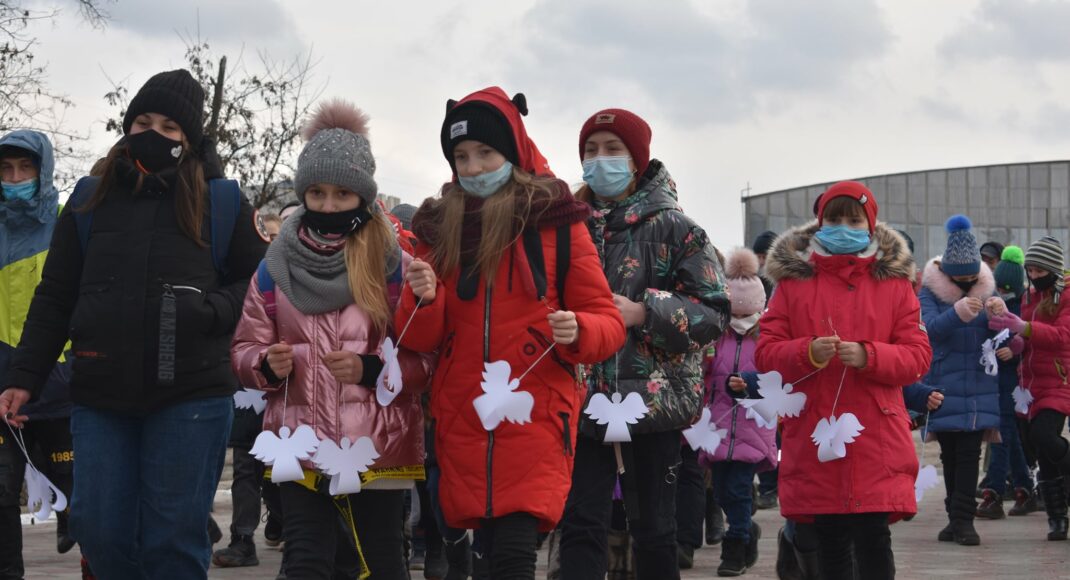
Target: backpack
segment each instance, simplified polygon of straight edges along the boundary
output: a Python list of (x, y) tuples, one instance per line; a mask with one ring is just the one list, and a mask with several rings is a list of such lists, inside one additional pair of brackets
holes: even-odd
[[(226, 179), (213, 179), (209, 181), (210, 205), (210, 242), (213, 264), (220, 278), (224, 278), (226, 274), (226, 263), (231, 240), (241, 206), (242, 193), (237, 181)], [(82, 207), (97, 189), (100, 177), (82, 177), (77, 183), (68, 203), (73, 210)], [(84, 257), (90, 238), (93, 215), (93, 210), (85, 212), (73, 211), (78, 236)]]

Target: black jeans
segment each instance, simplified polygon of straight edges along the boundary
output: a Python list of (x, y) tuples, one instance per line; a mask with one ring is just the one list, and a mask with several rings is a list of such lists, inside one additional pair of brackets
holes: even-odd
[(362, 552), (373, 580), (408, 580), (403, 543), (403, 515), (405, 494), (403, 490), (378, 491), (365, 490), (338, 500), (322, 492), (314, 492), (299, 484), (290, 482), (279, 485), (284, 526), (286, 573), (289, 578), (332, 580), (357, 578), (361, 570), (348, 521), (344, 525), (339, 525), (348, 498)]
[(697, 549), (703, 545), (703, 525), (706, 509), (705, 469), (698, 462), (698, 452), (692, 450), (690, 446), (684, 445), (681, 449), (681, 463), (678, 479), (676, 497), (676, 510), (677, 542), (681, 546)]
[[(0, 579), (21, 578), (24, 572), (22, 554), (22, 529), (19, 504), (26, 465), (25, 457), (6, 426), (0, 424)], [(73, 486), (73, 452), (69, 418), (29, 421), (21, 433), (35, 464), (53, 484), (63, 491), (69, 502)]]
[(941, 449), (940, 457), (942, 462), (946, 495), (945, 506), (950, 519), (973, 520), (976, 512), (975, 495), (979, 472), (979, 463), (984, 431), (953, 431), (935, 433)]
[[(636, 505), (638, 513), (628, 512), (629, 527), (635, 546), (637, 580), (679, 580), (676, 538), (675, 504), (678, 473), (680, 467), (681, 435), (679, 430), (660, 433), (634, 435), (631, 443), (621, 444), (630, 473), (622, 475), (622, 487), (627, 504)], [(613, 446), (580, 435), (577, 442), (573, 481), (560, 526), (561, 580), (605, 579), (607, 565), (607, 529), (611, 516), (612, 495), (617, 479), (617, 466)]]
[(1053, 480), (1065, 475), (1070, 475), (1070, 467), (1067, 454), (1068, 448), (1068, 442), (1061, 435), (1067, 417), (1051, 409), (1045, 409), (1038, 412), (1031, 421), (1029, 425), (1029, 439), (1036, 452), (1041, 480)]
[[(857, 514), (835, 514), (815, 516), (814, 527), (818, 541), (818, 560), (822, 580), (852, 580), (859, 577), (869, 580), (889, 580), (895, 578), (895, 568), (887, 513), (861, 513)], [(859, 575), (854, 574), (856, 562)]]
[(232, 536), (252, 536), (260, 523), (261, 511), (262, 485), (264, 481), (264, 465), (249, 453), (249, 448), (233, 446), (233, 479), (231, 488), (233, 508), (232, 519), (230, 530)]
[(518, 512), (483, 521), (482, 527), (479, 531), (482, 542), (483, 557), (488, 563), (489, 578), (496, 580), (534, 580), (536, 571), (537, 519), (531, 514)]

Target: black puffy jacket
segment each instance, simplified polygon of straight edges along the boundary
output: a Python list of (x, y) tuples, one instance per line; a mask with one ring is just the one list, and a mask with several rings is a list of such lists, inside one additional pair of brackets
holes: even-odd
[[(185, 400), (232, 394), (237, 384), (229, 363), (230, 339), (240, 316), (247, 284), (268, 246), (256, 231), (254, 210), (244, 197), (235, 224), (222, 280), (212, 261), (208, 209), (202, 229), (203, 246), (195, 243), (179, 229), (174, 196), (166, 180), (148, 179), (140, 192), (133, 194), (130, 186), (118, 184), (93, 211), (89, 242), (83, 252), (70, 204), (60, 214), (45, 265), (6, 384), (27, 389), (36, 396), (69, 336), (74, 357), (71, 393), (74, 403), (125, 414), (142, 415)], [(175, 296), (176, 318), (173, 379), (159, 372), (160, 314), (166, 285)]]

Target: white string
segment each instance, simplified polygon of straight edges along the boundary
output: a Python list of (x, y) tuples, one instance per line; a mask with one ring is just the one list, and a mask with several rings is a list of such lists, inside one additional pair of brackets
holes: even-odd
[(423, 297), (422, 296), (417, 300), (416, 305), (398, 337), (396, 346), (400, 346), (401, 341), (409, 328), (421, 306), (423, 301)]
[(535, 368), (536, 365), (540, 362), (556, 347), (557, 343), (553, 342), (528, 368), (517, 380), (520, 381)]
[(286, 419), (288, 400), (288, 380), (289, 374), (284, 380), (284, 410), (283, 415), (282, 426), (286, 426)]
[(31, 459), (24, 441), (21, 427), (17, 433), (10, 423), (5, 422), (5, 423), (12, 434), (13, 438), (17, 445), (24, 455), (28, 464), (36, 469)]
[(838, 400), (844, 384), (848, 368), (845, 364), (844, 368), (840, 383), (838, 387), (832, 408), (831, 412), (830, 417), (835, 417), (835, 412), (838, 404)]
[(921, 457), (919, 463), (920, 465), (924, 466), (925, 452), (925, 445), (929, 428), (929, 422), (930, 418), (931, 410), (927, 409), (925, 417), (926, 417), (926, 421), (923, 430), (921, 441)]

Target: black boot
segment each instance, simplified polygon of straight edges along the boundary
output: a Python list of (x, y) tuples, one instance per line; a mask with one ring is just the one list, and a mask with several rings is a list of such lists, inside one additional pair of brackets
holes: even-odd
[(447, 566), (446, 580), (466, 580), (472, 573), (473, 566), (472, 559), (471, 546), (467, 533), (460, 540), (452, 543), (448, 541), (444, 541), (444, 549)]
[(758, 543), (761, 536), (761, 529), (758, 523), (754, 521), (752, 521), (750, 532), (750, 541), (747, 543), (745, 553), (745, 564), (747, 568), (753, 567), (757, 561), (758, 557)]
[(257, 566), (259, 562), (256, 551), (252, 536), (237, 535), (232, 537), (231, 541), (228, 547), (215, 551), (212, 556), (212, 563), (220, 568), (238, 567)]
[(57, 550), (59, 554), (64, 554), (70, 551), (74, 546), (76, 542), (69, 535), (69, 515), (66, 511), (56, 512), (57, 520)]
[(706, 493), (705, 537), (706, 544), (711, 546), (717, 545), (723, 541), (725, 530), (725, 525), (724, 514), (716, 499), (716, 494), (714, 494), (712, 488), (707, 488)]
[(1048, 517), (1049, 529), (1047, 537), (1049, 541), (1063, 541), (1067, 539), (1068, 523), (1067, 498), (1062, 477), (1051, 480), (1042, 481), (1038, 483)]
[(804, 580), (797, 560), (794, 545), (784, 536), (784, 526), (778, 531), (777, 546), (777, 555), (775, 567), (777, 576), (779, 580)]
[(726, 537), (722, 544), (721, 563), (717, 570), (717, 575), (721, 577), (734, 577), (742, 575), (746, 572), (747, 566), (745, 562), (747, 547), (746, 543), (742, 539), (736, 538)]
[(819, 564), (817, 551), (802, 551), (795, 547), (795, 556), (800, 572), (800, 577), (804, 580), (820, 580)]
[(24, 574), (22, 529), (21, 524), (20, 509), (17, 505), (0, 508), (0, 578), (22, 578)]
[(976, 500), (971, 493), (956, 493), (952, 499), (951, 512), (953, 540), (958, 544), (965, 546), (980, 545), (980, 538), (974, 527), (974, 520), (977, 508)]

